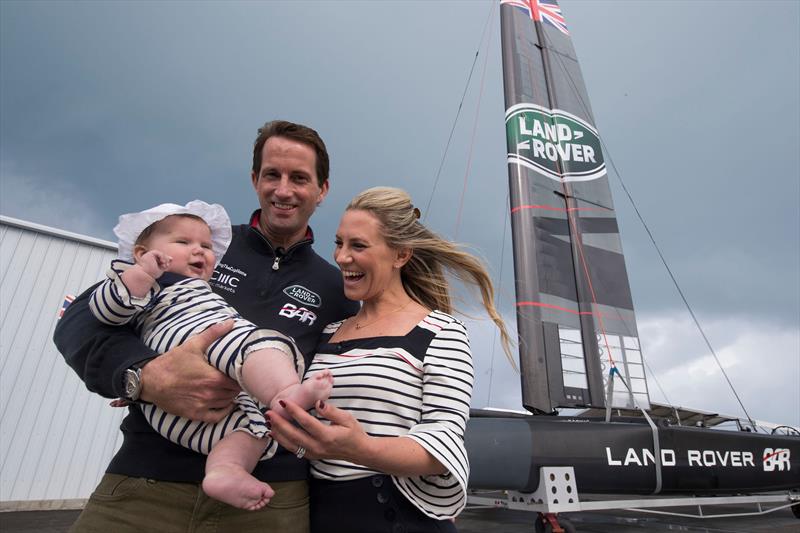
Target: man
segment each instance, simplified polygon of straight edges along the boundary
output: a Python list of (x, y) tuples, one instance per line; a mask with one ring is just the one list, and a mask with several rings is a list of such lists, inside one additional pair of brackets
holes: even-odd
[[(251, 178), (260, 206), (247, 224), (233, 227), (233, 240), (209, 284), (251, 322), (292, 336), (309, 363), (321, 331), (326, 324), (355, 314), (358, 304), (344, 299), (341, 274), (312, 250), (313, 236), (307, 222), (328, 191), (329, 158), (323, 140), (309, 127), (282, 121), (272, 121), (260, 128), (254, 147)], [(308, 531), (307, 463), (282, 448), (273, 458), (258, 464), (253, 475), (269, 483), (276, 492), (268, 506), (257, 512), (239, 510), (208, 498), (200, 488), (206, 457), (172, 443), (153, 431), (138, 408), (132, 408), (122, 423), (123, 443), (72, 530), (78, 532), (114, 532), (259, 531)], [(131, 329), (101, 325), (90, 312), (87, 301), (93, 286), (72, 303), (56, 327), (53, 341), (90, 390), (106, 396), (153, 403), (171, 413), (203, 421), (216, 422), (231, 410), (233, 397), (239, 392), (238, 385), (208, 364), (202, 351), (231, 325), (216, 325), (161, 356), (146, 347)]]

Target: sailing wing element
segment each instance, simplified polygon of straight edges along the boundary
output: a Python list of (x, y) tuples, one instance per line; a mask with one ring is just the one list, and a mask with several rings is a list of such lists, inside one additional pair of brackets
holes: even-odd
[(618, 377), (613, 380), (612, 407), (649, 407), (649, 397), (626, 269), (603, 154), (583, 81), (565, 21), (555, 0), (501, 0), (501, 20), (511, 212), (514, 252), (523, 403), (529, 410), (549, 412), (555, 407), (605, 406), (607, 385), (613, 370)]

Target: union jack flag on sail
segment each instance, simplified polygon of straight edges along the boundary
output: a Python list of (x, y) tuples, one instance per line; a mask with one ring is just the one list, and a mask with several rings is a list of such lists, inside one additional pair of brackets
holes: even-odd
[(543, 22), (547, 22), (566, 35), (569, 35), (561, 10), (555, 0), (501, 0), (501, 4), (507, 4), (525, 10), (533, 21)]

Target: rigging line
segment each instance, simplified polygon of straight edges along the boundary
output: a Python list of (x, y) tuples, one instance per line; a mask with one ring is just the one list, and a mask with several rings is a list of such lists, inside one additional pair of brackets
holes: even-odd
[[(602, 137), (598, 135), (600, 141), (611, 167), (634, 210), (639, 220), (646, 232), (679, 295), (687, 309), (695, 325), (718, 366), (741, 408), (751, 425), (755, 428), (755, 423), (747, 410), (711, 344), (666, 260), (653, 235), (640, 212), (614, 162), (610, 152)], [(581, 96), (570, 74), (559, 54), (555, 55), (572, 87), (576, 97), (588, 115), (588, 107)]]
[[(563, 73), (571, 85), (574, 94), (587, 117), (591, 115), (587, 104), (584, 100), (564, 62), (564, 55), (552, 47), (546, 34), (543, 30), (541, 33), (545, 46), (542, 50), (543, 55), (545, 52), (544, 48), (553, 53)], [(611, 365), (612, 369), (619, 371), (613, 359), (606, 335), (603, 323), (601, 321), (600, 325), (608, 354), (608, 359)], [(619, 309), (616, 309), (617, 314), (621, 321), (623, 326), (629, 335), (633, 336), (628, 324), (622, 317)], [(669, 403), (667, 396), (655, 374), (647, 367), (655, 381), (668, 403)], [(585, 199), (574, 197), (573, 198), (611, 210), (613, 212), (612, 208), (600, 205)], [(631, 390), (623, 379), (623, 384), (627, 387), (632, 402), (637, 402)], [(646, 365), (646, 360), (640, 346), (640, 356), (644, 365)], [(580, 238), (578, 238), (578, 247), (581, 254), (583, 252)], [(609, 384), (613, 383), (613, 372), (609, 377)], [(568, 209), (568, 219), (572, 222), (570, 215), (572, 214)], [(577, 62), (577, 58), (567, 57)], [(568, 188), (564, 185), (563, 188), (566, 193)], [(589, 279), (590, 289), (594, 290), (591, 287), (591, 282)], [(566, 194), (564, 199), (567, 201)], [(580, 260), (584, 261), (583, 256)], [(588, 280), (588, 271), (586, 274)]]
[[(599, 308), (597, 299), (590, 274), (582, 243), (582, 234), (578, 231), (577, 218), (574, 210), (570, 208), (571, 200), (577, 208), (572, 191), (572, 185), (562, 178), (560, 182), (564, 198), (568, 223), (571, 228), (570, 238), (576, 249), (578, 257), (572, 260), (579, 261), (584, 271), (585, 280), (588, 285), (592, 306), (592, 311)], [(557, 103), (555, 99), (555, 91), (552, 85), (552, 80), (547, 79), (550, 61), (548, 51), (552, 48), (549, 46), (541, 46), (541, 53), (545, 77), (549, 105), (554, 107)], [(607, 352), (607, 356), (612, 369), (617, 367), (612, 355), (603, 319), (601, 313), (597, 313), (597, 320)], [(535, 30), (540, 42), (547, 41), (546, 33), (540, 21), (538, 24), (534, 23)], [(577, 271), (578, 265), (574, 265), (575, 269), (577, 297), (581, 299), (580, 279)], [(560, 157), (556, 162), (558, 172), (563, 175), (563, 161)]]
[(672, 402), (669, 399), (665, 391), (662, 387), (656, 375), (647, 363), (645, 359), (642, 354), (642, 360), (644, 365), (657, 384), (658, 388), (664, 397), (667, 404), (672, 406)]
[[(426, 206), (424, 212), (422, 219), (423, 223), (426, 221), (430, 208), (446, 158), (464, 102), (483, 42), (487, 27), (489, 27), (496, 3), (492, 2), (490, 13), (484, 25), (480, 40), (478, 49), (476, 51), (468, 77), (451, 129), (434, 181), (433, 187)], [(488, 54), (488, 46), (487, 48), (487, 56)]]
[[(505, 254), (504, 254), (506, 234), (506, 229), (509, 220), (506, 216), (505, 211), (501, 211), (503, 222), (503, 234), (501, 240), (500, 262), (498, 286), (496, 293), (497, 302), (496, 307), (498, 313), (502, 320), (502, 315), (499, 310), (502, 296), (501, 286), (502, 286), (504, 262)], [(491, 393), (493, 384), (494, 364), (497, 337), (498, 333), (496, 326), (493, 330), (493, 336), (490, 360), (489, 387), (487, 398), (487, 406), (491, 400)], [(505, 205), (509, 205), (509, 194), (507, 190), (505, 201)]]
[[(581, 263), (594, 306), (599, 310), (599, 307), (588, 267), (588, 263), (585, 256), (582, 241), (581, 234), (578, 230), (574, 212), (568, 210), (567, 217), (569, 222), (575, 236), (575, 240), (579, 253)], [(613, 358), (607, 336), (606, 330), (601, 312), (596, 314), (607, 352), (608, 359), (612, 368), (616, 368), (616, 364)], [(565, 194), (571, 191), (571, 186), (568, 190), (567, 182), (562, 181), (562, 187), (564, 188)]]
[[(599, 309), (598, 303), (582, 245), (582, 234), (578, 231), (576, 211), (569, 209), (572, 203), (577, 208), (577, 203), (572, 198), (572, 185), (562, 178), (560, 182), (564, 196), (568, 225), (570, 229), (571, 253), (573, 257), (573, 267), (576, 285), (576, 292), (578, 309), (581, 310), (581, 301), (585, 299), (585, 292), (582, 286), (578, 262), (583, 267), (585, 284), (587, 284), (591, 300), (591, 310)], [(551, 74), (550, 57), (549, 51), (553, 48), (546, 45), (547, 37), (541, 20), (534, 23), (534, 28), (540, 45), (540, 49), (548, 106), (557, 107), (556, 93)], [(593, 330), (595, 323), (599, 325), (607, 352), (607, 356), (612, 371), (616, 369), (603, 319), (602, 313), (598, 313), (596, 322), (591, 325)], [(581, 319), (580, 324), (581, 335), (585, 343), (589, 341), (584, 333), (592, 333), (584, 331), (589, 325)], [(563, 176), (563, 158), (558, 158), (555, 163), (559, 174)], [(609, 377), (609, 394), (612, 394), (613, 378), (613, 372)], [(601, 349), (598, 342), (597, 349), (599, 353)]]
[[(645, 357), (641, 346), (641, 342), (639, 340), (639, 355), (643, 365), (649, 375), (654, 379), (659, 390), (662, 394), (667, 404), (671, 406), (672, 404), (661, 384), (657, 376), (648, 363)], [(614, 308), (619, 319), (629, 336), (634, 336), (638, 339), (638, 333), (635, 335), (631, 332), (627, 321), (623, 318), (619, 308)], [(649, 397), (649, 387), (646, 391)], [(627, 357), (625, 357), (626, 363), (627, 361)], [(647, 382), (645, 378), (645, 386)]]
[(464, 200), (467, 187), (467, 182), (471, 167), (472, 160), (474, 152), (474, 146), (484, 89), (486, 72), (488, 64), (489, 54), (489, 47), (493, 33), (494, 25), (490, 25), (489, 34), (487, 39), (486, 50), (480, 83), (480, 87), (470, 143), (468, 154), (468, 158), (464, 176), (463, 183), (456, 220), (456, 224), (454, 232), (454, 240), (457, 240), (460, 227), (461, 218), (463, 210)]
[[(649, 228), (645, 222), (616, 167), (609, 153), (609, 161), (618, 179), (636, 214), (643, 226), (660, 259), (672, 281), (679, 295), (687, 309), (693, 321), (734, 395), (742, 410), (749, 421), (754, 428), (756, 427), (755, 423), (746, 408), (717, 355), (706, 334), (676, 279), (653, 235)], [(600, 139), (604, 149), (608, 155), (607, 147)]]
[[(672, 404), (661, 384), (657, 376), (648, 363), (645, 357), (641, 346), (641, 342), (639, 340), (639, 356), (645, 369), (646, 369), (648, 374), (645, 375), (645, 385), (647, 386), (646, 376), (649, 375), (654, 379), (659, 390), (662, 394), (667, 404), (671, 406)], [(638, 333), (634, 335), (629, 327), (628, 322), (623, 318), (619, 308), (615, 308), (616, 313), (621, 323), (629, 336), (634, 336), (638, 339)], [(647, 393), (649, 398), (649, 387)], [(626, 361), (627, 363), (627, 357), (624, 355)], [(634, 394), (631, 392), (632, 398)]]
[[(542, 36), (545, 43), (545, 47), (554, 54), (550, 54), (555, 57), (562, 72), (566, 77), (572, 88), (573, 95), (576, 96), (579, 103), (587, 117), (591, 116), (588, 105), (583, 99), (580, 92), (564, 62), (564, 57), (571, 59), (577, 63), (578, 59), (561, 53), (552, 47), (546, 32), (542, 31)], [(611, 349), (608, 343), (604, 325), (602, 321), (602, 317), (600, 317), (600, 325), (606, 347), (609, 362), (612, 368), (616, 368), (618, 373), (619, 370), (611, 354)], [(607, 209), (613, 213), (613, 208), (573, 195), (572, 198), (593, 205)], [(626, 331), (630, 336), (634, 336), (629, 327), (627, 321), (623, 319), (622, 314), (619, 309), (616, 309), (617, 315)], [(578, 237), (578, 247), (581, 252), (581, 260), (586, 261), (583, 257), (583, 249), (581, 239)], [(666, 400), (667, 397), (658, 380), (654, 374), (652, 375)], [(626, 383), (626, 387), (631, 397), (631, 401), (636, 402), (633, 393)], [(592, 292), (592, 296), (594, 299), (594, 290), (591, 286), (591, 280), (589, 280), (590, 288)], [(640, 356), (645, 364), (644, 354), (641, 353), (641, 344), (640, 347)], [(613, 383), (613, 373), (609, 378)], [(588, 280), (589, 273), (587, 269), (586, 275)], [(623, 349), (623, 363), (625, 360)], [(566, 186), (564, 188), (565, 194), (567, 191)], [(623, 366), (627, 372), (627, 368), (624, 364)], [(568, 218), (572, 213), (568, 212)], [(638, 338), (638, 332), (635, 336)], [(626, 382), (623, 379), (623, 384)], [(544, 55), (544, 48), (542, 51)]]
[[(576, 211), (570, 209), (570, 199), (577, 205), (572, 189), (572, 185), (563, 179), (560, 180), (566, 208), (568, 224), (572, 228), (571, 239), (578, 251), (578, 259), (582, 265), (592, 302), (592, 311), (599, 308), (582, 243), (582, 235), (578, 230)], [(541, 43), (545, 44), (541, 48), (543, 66), (546, 71), (550, 62), (550, 56), (549, 51), (553, 50), (541, 22), (534, 27)], [(606, 330), (601, 312), (597, 314), (597, 320), (607, 352), (607, 357), (612, 370), (617, 367), (611, 351)], [(548, 100), (551, 106), (555, 103), (554, 99), (555, 95), (551, 93), (551, 81), (547, 85)], [(566, 70), (559, 54), (554, 54), (562, 70)], [(562, 170), (563, 162), (560, 157), (556, 163), (560, 174)], [(579, 282), (576, 271), (576, 289), (580, 298)], [(573, 83), (573, 90), (580, 96)], [(568, 79), (572, 80), (568, 72), (566, 72)], [(613, 373), (608, 379), (613, 380)], [(576, 270), (579, 265), (575, 265)]]

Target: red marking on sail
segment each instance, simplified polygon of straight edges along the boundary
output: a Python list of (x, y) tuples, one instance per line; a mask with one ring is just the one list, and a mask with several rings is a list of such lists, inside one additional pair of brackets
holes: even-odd
[(569, 35), (561, 9), (555, 1), (539, 0), (501, 0), (501, 4), (511, 5), (526, 11), (532, 20), (538, 22), (547, 22), (566, 35)]
[(515, 207), (511, 209), (511, 214), (521, 210), (530, 209), (539, 209), (546, 210), (563, 212), (580, 211), (606, 211), (609, 209), (603, 208), (582, 207), (568, 208), (546, 205), (521, 205)]
[[(532, 301), (521, 301), (516, 303), (516, 307), (538, 307), (561, 311), (577, 315), (581, 315), (602, 316), (602, 313), (589, 311), (579, 311), (555, 305)], [(618, 318), (612, 317), (606, 317), (614, 320), (624, 320), (621, 314)]]
[(555, 305), (542, 303), (543, 302), (524, 301), (515, 303), (517, 307), (523, 307), (528, 306), (548, 308), (566, 312), (577, 315), (591, 315), (595, 313), (589, 312), (582, 312), (570, 309)]

